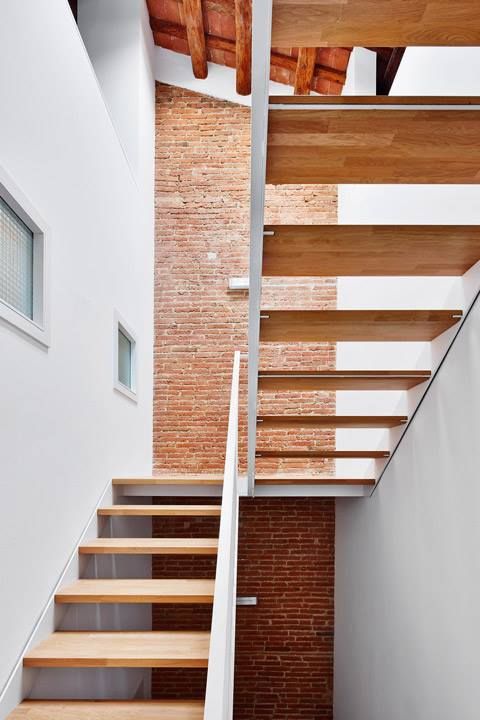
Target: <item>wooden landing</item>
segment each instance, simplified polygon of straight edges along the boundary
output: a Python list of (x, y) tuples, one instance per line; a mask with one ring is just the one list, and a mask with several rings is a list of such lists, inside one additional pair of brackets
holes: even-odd
[(477, 0), (377, 0), (273, 0), (272, 29), (272, 46), (277, 47), (345, 47), (358, 46), (362, 47), (447, 46), (480, 46), (480, 7)]
[(116, 701), (76, 701), (72, 700), (48, 701), (30, 701), (25, 701), (9, 715), (7, 720), (203, 720), (204, 703), (200, 701), (165, 700), (161, 701), (149, 700), (140, 701), (136, 700)]
[[(480, 124), (478, 110), (385, 109), (381, 110), (357, 109), (353, 107), (347, 110), (328, 109), (328, 105), (338, 104), (336, 99), (322, 97), (321, 101), (322, 109), (274, 109), (269, 111), (269, 120), (266, 182), (272, 184), (333, 184), (352, 183), (477, 184), (480, 179)], [(340, 104), (345, 106), (358, 104), (357, 100), (343, 97)], [(370, 105), (384, 105), (374, 96), (365, 101)], [(308, 105), (301, 98), (298, 104)], [(405, 104), (396, 97), (397, 104)]]
[(191, 538), (128, 538), (99, 538), (82, 544), (79, 548), (79, 554), (118, 554), (137, 555), (141, 554), (164, 555), (213, 555), (217, 553), (218, 543), (217, 538), (207, 538), (203, 539)]
[(325, 391), (348, 390), (407, 390), (429, 380), (431, 376), (431, 371), (355, 371), (347, 370), (325, 371), (279, 370), (263, 370), (259, 372), (258, 387), (259, 391), (273, 392), (278, 391)]
[(257, 459), (268, 458), (312, 458), (338, 459), (384, 459), (390, 456), (390, 452), (386, 450), (374, 450), (370, 451), (364, 450), (321, 450), (269, 450), (257, 449), (256, 456)]
[(430, 341), (457, 323), (462, 316), (462, 310), (277, 310), (261, 309), (260, 342), (319, 342), (358, 341)]
[(25, 667), (122, 667), (207, 667), (208, 661), (210, 634), (205, 632), (122, 632), (60, 632), (54, 633), (24, 656)]
[(275, 233), (264, 237), (263, 257), (263, 276), (323, 276), (327, 277), (352, 276), (461, 276), (480, 259), (480, 226), (414, 226), (392, 225), (386, 226), (364, 225), (277, 225), (265, 227), (265, 231)]
[(406, 423), (408, 419), (406, 416), (372, 416), (307, 415), (302, 416), (296, 415), (262, 415), (257, 418), (258, 429), (294, 429), (307, 428), (311, 429), (334, 428), (392, 428)]
[(83, 579), (61, 589), (55, 596), (55, 602), (60, 604), (73, 603), (175, 603), (181, 604), (190, 603), (212, 603), (214, 594), (214, 580), (202, 579)]
[(98, 516), (147, 517), (160, 517), (165, 516), (170, 517), (177, 516), (181, 517), (198, 516), (220, 516), (221, 510), (220, 505), (132, 505), (114, 505), (98, 509)]

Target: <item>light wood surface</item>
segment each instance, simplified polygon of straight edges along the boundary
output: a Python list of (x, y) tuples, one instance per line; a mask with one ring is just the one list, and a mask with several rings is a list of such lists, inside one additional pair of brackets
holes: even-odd
[(261, 310), (260, 333), (260, 342), (325, 342), (348, 341), (430, 341), (457, 323), (462, 314), (462, 310), (280, 310)]
[(407, 390), (430, 379), (431, 371), (348, 371), (344, 370), (330, 371), (272, 370), (270, 371), (260, 371), (258, 385), (259, 391), (271, 392), (282, 391), (303, 391), (370, 390)]
[(341, 96), (321, 95), (296, 97), (291, 95), (274, 95), (269, 97), (269, 105), (303, 105), (307, 106), (312, 105), (364, 105), (377, 106), (400, 105), (412, 105), (416, 106), (421, 105), (451, 105), (476, 106), (480, 105), (480, 96), (454, 95), (430, 96), (387, 96), (357, 95), (353, 96), (345, 95)]
[(203, 720), (204, 705), (203, 701), (159, 700), (91, 701), (60, 700), (58, 701), (26, 700), (8, 716), (8, 720)]
[(218, 541), (215, 537), (202, 539), (194, 538), (175, 538), (98, 538), (82, 544), (79, 548), (79, 554), (125, 554), (180, 555), (186, 554), (197, 555), (213, 555), (217, 553)]
[(198, 79), (205, 79), (208, 74), (206, 48), (202, 4), (202, 0), (183, 0), (183, 8), (189, 48), (194, 76)]
[(159, 517), (164, 516), (168, 517), (173, 516), (185, 517), (194, 516), (220, 516), (221, 511), (220, 505), (135, 505), (129, 505), (114, 505), (98, 509), (98, 515), (103, 516), (122, 516), (127, 517), (131, 516), (142, 517)]
[(312, 458), (343, 459), (372, 459), (389, 457), (390, 453), (386, 450), (374, 450), (370, 451), (364, 450), (363, 451), (333, 450), (263, 450), (259, 448), (256, 453), (256, 458)]
[(273, 0), (272, 31), (272, 44), (276, 47), (307, 46), (363, 46), (367, 47), (378, 46), (459, 46), (480, 45), (480, 6), (478, 0)]
[(475, 184), (480, 181), (480, 118), (478, 111), (458, 110), (371, 110), (293, 109), (289, 110), (269, 110), (269, 122), (266, 182), (272, 184), (307, 183), (323, 184), (352, 183), (428, 183)]
[(161, 474), (150, 477), (135, 477), (113, 478), (113, 486), (136, 485), (223, 485), (223, 475), (215, 473), (216, 474), (182, 474), (170, 473), (168, 474)]
[(236, 89), (238, 94), (243, 95), (249, 95), (251, 92), (251, 67), (252, 45), (252, 7), (251, 0), (235, 0), (235, 32), (236, 40), (235, 44), (236, 58)]
[(207, 667), (210, 635), (205, 632), (175, 632), (154, 631), (144, 632), (55, 632), (25, 655), (23, 664), (27, 667)]
[(260, 485), (336, 485), (342, 486), (347, 485), (375, 485), (375, 479), (355, 478), (319, 477), (298, 474), (281, 474), (277, 475), (257, 475), (255, 484)]
[(317, 52), (317, 47), (304, 47), (299, 49), (296, 71), (295, 75), (294, 94), (297, 95), (308, 95), (310, 92), (313, 79)]
[(407, 422), (408, 418), (404, 416), (359, 416), (319, 415), (260, 415), (257, 420), (259, 430), (266, 429), (294, 429), (307, 428), (312, 429), (319, 428), (392, 428), (398, 426)]
[(202, 579), (83, 579), (61, 589), (55, 596), (55, 602), (62, 604), (67, 603), (212, 603), (214, 592), (214, 580)]
[(314, 226), (277, 225), (265, 227), (267, 231), (275, 233), (264, 237), (263, 262), (263, 276), (333, 276), (461, 276), (480, 259), (480, 226), (414, 226), (394, 225), (386, 226), (364, 225), (324, 225)]

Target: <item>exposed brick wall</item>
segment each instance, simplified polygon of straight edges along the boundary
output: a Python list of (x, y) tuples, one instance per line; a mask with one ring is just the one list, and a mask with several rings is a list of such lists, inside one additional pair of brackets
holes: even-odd
[(258, 606), (239, 607), (237, 613), (235, 720), (332, 720), (334, 604), (334, 557), (335, 507), (333, 499), (311, 498), (241, 499), (239, 543), (238, 595), (258, 596)]
[[(155, 401), (154, 420), (154, 467), (158, 470), (217, 470), (223, 467), (233, 350), (247, 350), (248, 298), (246, 294), (227, 293), (228, 277), (248, 275), (249, 216), (250, 109), (160, 84), (157, 88), (156, 127)], [(337, 192), (334, 186), (269, 186), (266, 199), (266, 223), (335, 223), (337, 218)], [(288, 282), (271, 279), (264, 282), (263, 306), (280, 307), (334, 308), (336, 304), (336, 281), (297, 278)], [(335, 367), (335, 347), (332, 343), (300, 346), (263, 346), (261, 354), (261, 366), (319, 368)], [(288, 412), (334, 410), (334, 395), (329, 393), (288, 396)], [(275, 435), (275, 442), (305, 447), (333, 443), (333, 433), (307, 433), (293, 442), (279, 431)], [(246, 371), (242, 375), (240, 461), (244, 467), (246, 449)], [(262, 402), (262, 411), (279, 406), (275, 398), (265, 397)], [(262, 462), (264, 468), (273, 464)]]

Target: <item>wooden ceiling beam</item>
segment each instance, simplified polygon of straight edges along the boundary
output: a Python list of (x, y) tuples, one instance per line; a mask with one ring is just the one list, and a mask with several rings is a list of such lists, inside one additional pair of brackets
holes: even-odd
[(198, 79), (204, 79), (208, 76), (208, 72), (205, 35), (203, 19), (202, 0), (183, 0), (183, 7), (187, 36), (191, 58), (194, 76)]
[(317, 52), (316, 48), (301, 47), (299, 50), (295, 76), (294, 95), (309, 95), (310, 93), (314, 75)]
[(251, 71), (252, 49), (252, 5), (251, 0), (235, 0), (235, 17), (236, 39), (235, 47), (236, 49), (236, 89), (238, 94), (245, 96), (251, 94)]

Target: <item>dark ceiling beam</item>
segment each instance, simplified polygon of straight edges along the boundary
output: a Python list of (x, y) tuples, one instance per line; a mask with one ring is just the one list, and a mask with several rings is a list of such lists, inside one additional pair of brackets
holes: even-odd
[(317, 52), (316, 48), (301, 47), (299, 49), (295, 76), (294, 93), (296, 95), (309, 95), (310, 93), (314, 75)]
[(204, 79), (208, 76), (208, 72), (203, 14), (202, 4), (202, 0), (183, 0), (183, 9), (187, 36), (194, 76), (199, 79)]
[(377, 47), (367, 48), (377, 53), (377, 58), (376, 95), (389, 95), (402, 60), (405, 51), (405, 47), (391, 48)]
[(236, 89), (238, 94), (245, 96), (251, 94), (251, 68), (252, 46), (252, 5), (251, 0), (235, 0), (235, 17), (236, 39)]

